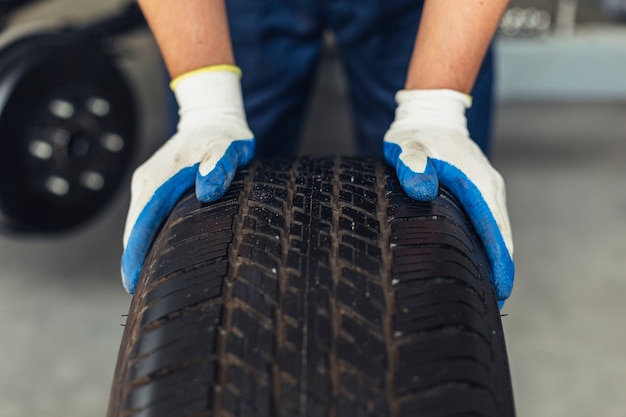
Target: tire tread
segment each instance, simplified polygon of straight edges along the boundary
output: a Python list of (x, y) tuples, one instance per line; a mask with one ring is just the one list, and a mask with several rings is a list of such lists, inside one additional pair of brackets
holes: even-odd
[(108, 416), (300, 416), (305, 417), (514, 416), (513, 403), (500, 317), (482, 247), (460, 207), (445, 190), (433, 203), (415, 203), (403, 193), (392, 171), (379, 162), (345, 157), (341, 158), (302, 158), (254, 165), (238, 173), (228, 193), (216, 203), (201, 206), (191, 194), (178, 204), (154, 245), (132, 305), (118, 361)]

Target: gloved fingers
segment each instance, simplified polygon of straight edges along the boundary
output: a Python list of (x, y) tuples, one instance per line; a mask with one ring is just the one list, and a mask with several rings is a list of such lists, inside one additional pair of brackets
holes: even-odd
[[(131, 229), (125, 241), (125, 248), (122, 256), (121, 265), (123, 283), (124, 287), (130, 294), (134, 293), (138, 280), (151, 245), (162, 224), (167, 218), (184, 192), (193, 186), (196, 173), (198, 169), (198, 163), (196, 165), (184, 168), (171, 177), (158, 188), (140, 211), (136, 219), (128, 218), (126, 227)], [(133, 204), (142, 204), (140, 201)]]
[(405, 149), (394, 143), (386, 142), (384, 145), (384, 154), (388, 163), (395, 168), (400, 183), (405, 192), (412, 198), (419, 201), (432, 201), (438, 194), (439, 183), (436, 172), (425, 153), (420, 149)]
[(254, 154), (255, 143), (253, 138), (248, 140), (237, 140), (232, 142), (225, 150), (215, 147), (209, 151), (207, 155), (200, 164), (197, 174), (196, 181), (196, 195), (199, 201), (204, 202), (214, 201), (222, 196), (228, 188), (238, 168), (247, 165), (251, 160)]
[[(500, 187), (483, 187), (482, 190), (465, 174), (457, 167), (447, 162), (435, 159), (430, 160), (435, 170), (441, 186), (449, 190), (459, 201), (464, 208), (483, 244), (489, 260), (492, 272), (492, 280), (500, 306), (510, 295), (513, 287), (514, 267), (512, 256), (512, 243), (510, 226), (504, 201), (504, 188), (502, 183)], [(502, 178), (498, 174), (496, 179)]]

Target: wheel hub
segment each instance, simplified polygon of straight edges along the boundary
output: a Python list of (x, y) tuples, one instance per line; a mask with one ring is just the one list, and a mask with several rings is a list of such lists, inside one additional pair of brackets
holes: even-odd
[(64, 230), (88, 220), (104, 206), (120, 183), (130, 163), (136, 130), (136, 125), (133, 95), (123, 77), (105, 53), (94, 45), (81, 43), (78, 37), (69, 33), (28, 36), (13, 43), (0, 52), (0, 225), (10, 229), (39, 232)]

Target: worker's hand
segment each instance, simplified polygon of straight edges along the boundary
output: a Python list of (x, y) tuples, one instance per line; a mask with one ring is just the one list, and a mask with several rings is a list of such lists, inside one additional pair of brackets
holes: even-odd
[(195, 185), (196, 197), (203, 202), (214, 201), (222, 196), (229, 186), (238, 167), (247, 164), (253, 156), (255, 144), (253, 135), (248, 126), (244, 110), (238, 68), (230, 66), (207, 67), (175, 78), (172, 84), (178, 102), (180, 118), (177, 133), (168, 141), (147, 161), (133, 173), (131, 188), (131, 200), (124, 233), (124, 251), (121, 262), (123, 283), (127, 291), (133, 294), (145, 259), (158, 230), (184, 192)]
[(501, 176), (492, 166), (477, 145), (470, 139), (466, 124), (465, 111), (471, 104), (471, 97), (453, 90), (403, 90), (396, 94), (397, 109), (395, 119), (384, 138), (384, 154), (388, 163), (395, 168), (402, 187), (409, 196), (420, 201), (431, 201), (438, 195), (439, 184), (454, 194), (466, 211), (486, 250), (492, 269), (492, 280), (500, 306), (509, 296), (513, 287), (514, 267), (512, 258), (513, 246), (505, 199), (505, 185)]

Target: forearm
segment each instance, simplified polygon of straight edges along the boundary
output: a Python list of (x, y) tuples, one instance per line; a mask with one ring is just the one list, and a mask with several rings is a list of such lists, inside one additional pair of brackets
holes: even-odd
[(171, 77), (174, 78), (189, 71), (211, 65), (226, 64), (234, 64), (234, 59), (226, 14), (224, 0), (186, 0), (182, 1), (162, 0), (138, 0), (143, 12), (154, 35)]
[(466, 93), (471, 91), (483, 59), (499, 23), (501, 17), (508, 4), (508, 0), (426, 0), (420, 25), (409, 67), (405, 88), (410, 89), (450, 89)]

